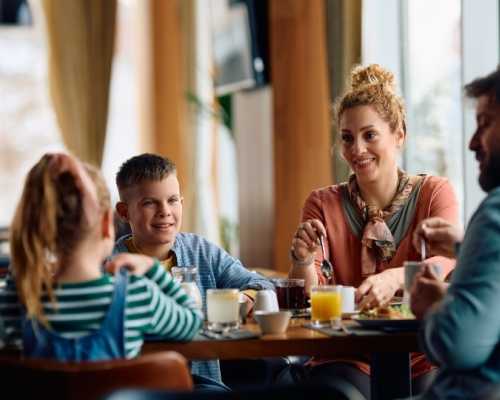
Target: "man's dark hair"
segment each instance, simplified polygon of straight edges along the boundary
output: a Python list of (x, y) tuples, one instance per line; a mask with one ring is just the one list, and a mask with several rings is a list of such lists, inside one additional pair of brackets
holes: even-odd
[(472, 98), (476, 98), (480, 97), (484, 95), (490, 96), (491, 100), (500, 105), (500, 64), (495, 71), (484, 77), (478, 78), (466, 85), (465, 86), (465, 92), (466, 96)]
[(158, 155), (147, 153), (145, 153), (129, 159), (122, 164), (116, 176), (116, 183), (119, 191), (126, 189), (146, 181), (159, 181), (176, 172), (176, 165), (169, 159)]

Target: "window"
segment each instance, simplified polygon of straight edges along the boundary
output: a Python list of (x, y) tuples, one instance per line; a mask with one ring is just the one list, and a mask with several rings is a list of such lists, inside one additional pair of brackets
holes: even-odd
[[(46, 42), (41, 22), (43, 17), (36, 1), (31, 3), (34, 13), (34, 23), (30, 25), (0, 25), (0, 91), (2, 98), (0, 105), (0, 228), (9, 225), (22, 189), (26, 173), (42, 154), (48, 151), (59, 151), (64, 149), (56, 119), (49, 96), (47, 80), (47, 55)], [(112, 193), (113, 200), (117, 199), (114, 177), (119, 166), (123, 161), (139, 151), (138, 105), (137, 107), (135, 57), (136, 41), (135, 28), (136, 0), (120, 0), (118, 4), (116, 44), (113, 65), (107, 135), (102, 166), (107, 183)], [(19, 14), (25, 16), (26, 10)]]
[(467, 146), (475, 125), (473, 106), (463, 99), (463, 85), (476, 77), (492, 71), (497, 66), (499, 41), (498, 28), (498, 3), (493, 0), (483, 1), (480, 6), (470, 0), (441, 0), (437, 2), (430, 0), (364, 0), (363, 5), (363, 63), (375, 62), (384, 65), (395, 73), (407, 105), (409, 133), (403, 159), (403, 167), (411, 173), (427, 173), (448, 177), (453, 185), (461, 205), (461, 216), (466, 222), (484, 195), (477, 184), (477, 167)]
[(0, 92), (2, 96), (0, 107), (0, 227), (9, 225), (22, 189), (24, 178), (28, 170), (44, 152), (62, 149), (62, 144), (57, 129), (57, 123), (52, 109), (50, 105), (46, 77), (46, 51), (44, 38), (40, 25), (35, 23), (34, 25), (0, 25)]

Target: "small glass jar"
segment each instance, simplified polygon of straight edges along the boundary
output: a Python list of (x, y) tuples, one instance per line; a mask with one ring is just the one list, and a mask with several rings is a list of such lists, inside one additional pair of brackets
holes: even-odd
[(179, 282), (181, 286), (186, 292), (194, 301), (198, 308), (201, 309), (203, 303), (201, 294), (199, 289), (196, 283), (198, 272), (197, 267), (191, 266), (177, 266), (171, 268), (171, 273), (174, 279)]

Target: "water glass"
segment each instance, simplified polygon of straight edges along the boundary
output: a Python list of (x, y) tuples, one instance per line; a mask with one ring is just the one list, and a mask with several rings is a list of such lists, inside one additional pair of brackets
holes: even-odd
[(340, 326), (340, 324), (342, 313), (342, 287), (334, 285), (326, 285), (322, 286), (313, 286), (311, 289), (311, 320), (314, 325), (321, 326), (325, 324), (329, 324), (334, 327)]
[(208, 329), (216, 331), (225, 331), (239, 328), (239, 289), (207, 289), (207, 315)]

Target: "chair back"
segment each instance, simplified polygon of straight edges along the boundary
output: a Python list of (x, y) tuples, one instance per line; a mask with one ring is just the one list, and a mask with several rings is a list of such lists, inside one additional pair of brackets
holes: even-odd
[(159, 352), (145, 355), (134, 359), (126, 360), (121, 359), (109, 361), (73, 363), (64, 363), (52, 360), (32, 359), (21, 359), (14, 357), (0, 357), (0, 374), (3, 392), (15, 394), (17, 398), (43, 398), (76, 400), (85, 399), (99, 399), (115, 390), (127, 388), (184, 391), (192, 390), (193, 386), (192, 379), (185, 358), (176, 352)]

